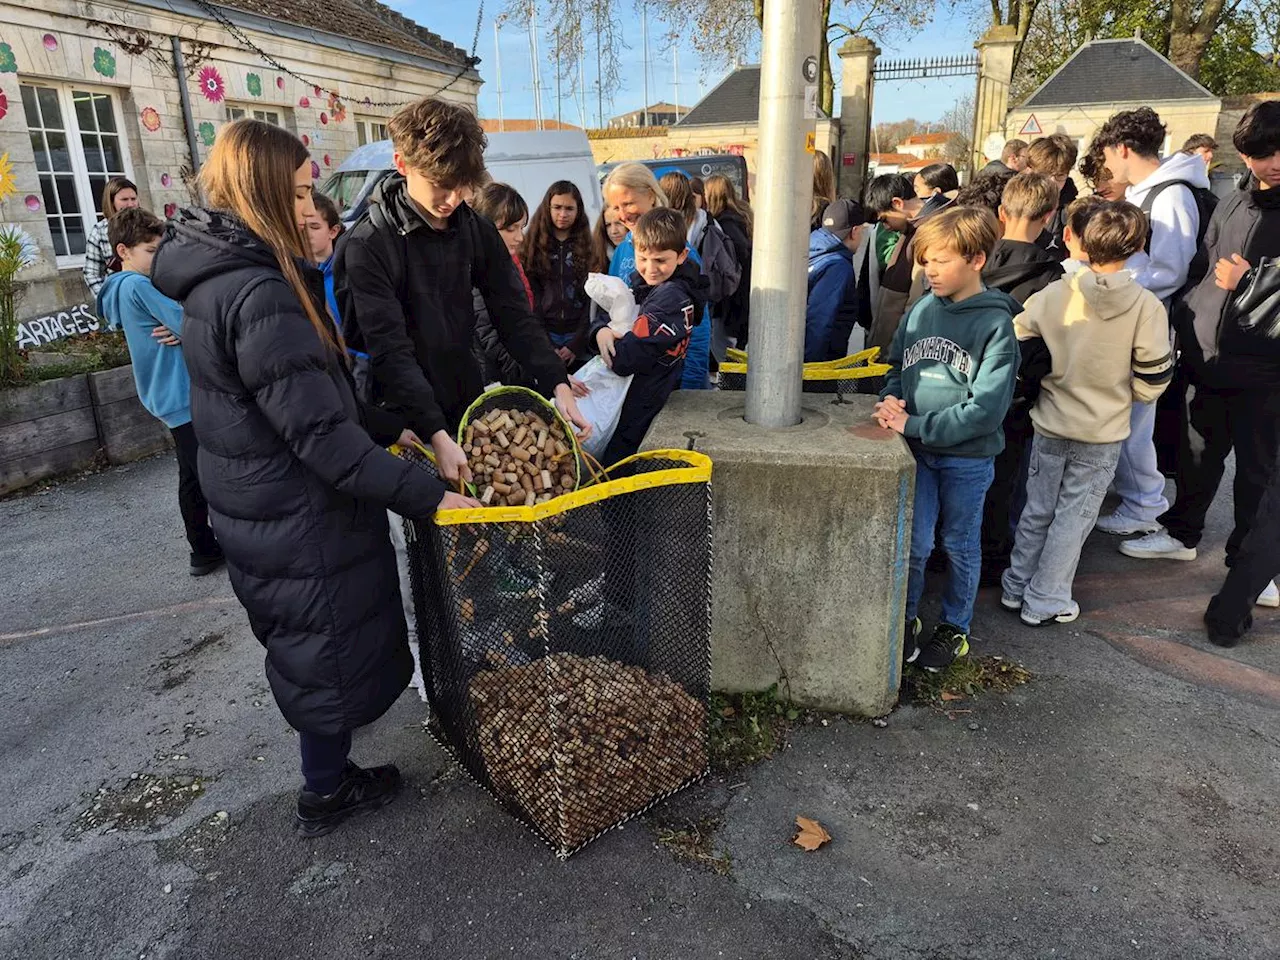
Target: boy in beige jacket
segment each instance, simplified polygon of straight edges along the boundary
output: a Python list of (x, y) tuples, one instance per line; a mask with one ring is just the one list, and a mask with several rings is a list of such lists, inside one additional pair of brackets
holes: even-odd
[(1014, 321), (1018, 340), (1042, 337), (1052, 357), (1052, 370), (1042, 381), (1040, 395), (1030, 414), (1035, 430), (1027, 488), (1027, 502), (1018, 522), (1010, 568), (1002, 576), (1002, 606), (1020, 612), (1022, 621), (1031, 626), (1075, 620), (1080, 612), (1070, 593), (1083, 544), (1096, 521), (1130, 427), (1130, 407), (1134, 401), (1153, 403), (1173, 377), (1167, 314), (1158, 298), (1137, 284), (1125, 260), (1143, 249), (1147, 234), (1147, 220), (1137, 207), (1122, 201), (1097, 208), (1084, 227), (1082, 245), (1089, 264), (1031, 297)]

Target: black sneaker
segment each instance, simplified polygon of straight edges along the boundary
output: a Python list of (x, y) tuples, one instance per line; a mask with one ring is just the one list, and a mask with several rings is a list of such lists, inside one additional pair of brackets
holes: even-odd
[(1246, 614), (1245, 619), (1233, 625), (1225, 622), (1217, 615), (1217, 596), (1212, 599), (1203, 619), (1206, 627), (1209, 641), (1216, 646), (1226, 648), (1236, 647), (1244, 636), (1252, 626), (1253, 619), (1251, 614)]
[(387, 765), (363, 769), (348, 760), (341, 785), (336, 792), (326, 797), (304, 789), (299, 794), (296, 817), (298, 835), (308, 839), (323, 836), (331, 832), (350, 816), (363, 810), (375, 809), (390, 803), (394, 798), (401, 784), (401, 775), (396, 765)]
[(969, 648), (968, 636), (958, 628), (946, 623), (939, 623), (928, 642), (924, 645), (916, 662), (921, 667), (932, 672), (938, 672), (947, 668), (958, 658), (967, 655)]
[(909, 664), (914, 663), (918, 658), (920, 651), (918, 640), (922, 630), (922, 620), (918, 617), (914, 617), (908, 621), (904, 629), (902, 657), (902, 663), (904, 668)]
[(192, 577), (202, 577), (212, 573), (224, 565), (225, 559), (221, 553), (206, 556), (192, 553), (189, 558), (189, 572)]

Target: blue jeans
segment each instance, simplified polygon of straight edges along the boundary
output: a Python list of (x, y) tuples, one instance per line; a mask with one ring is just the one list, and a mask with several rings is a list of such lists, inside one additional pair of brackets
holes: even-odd
[(915, 618), (924, 586), (926, 564), (935, 542), (935, 529), (949, 560), (946, 585), (942, 597), (941, 620), (967, 633), (971, 623), (981, 567), (981, 529), (985, 496), (994, 476), (994, 458), (977, 458), (940, 455), (913, 450), (917, 464), (906, 608), (907, 620)]

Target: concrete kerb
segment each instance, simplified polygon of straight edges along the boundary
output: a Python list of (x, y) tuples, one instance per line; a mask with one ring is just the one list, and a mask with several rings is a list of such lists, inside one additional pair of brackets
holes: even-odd
[(693, 448), (712, 457), (715, 544), (712, 635), (713, 687), (730, 692), (762, 691), (777, 682), (780, 696), (802, 706), (868, 716), (881, 716), (894, 706), (900, 679), (901, 644), (915, 463), (903, 441), (871, 421), (872, 397), (858, 397), (842, 402), (820, 395), (805, 395), (803, 423), (789, 429), (765, 430), (745, 423), (743, 393), (699, 391), (674, 393), (647, 436), (643, 449)]

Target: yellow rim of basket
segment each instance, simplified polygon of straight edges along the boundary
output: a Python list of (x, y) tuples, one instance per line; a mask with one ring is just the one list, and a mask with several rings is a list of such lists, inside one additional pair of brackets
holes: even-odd
[(612, 470), (636, 461), (659, 459), (679, 461), (685, 465), (594, 484), (538, 505), (514, 507), (487, 507), (437, 511), (434, 520), (440, 526), (518, 522), (529, 523), (563, 514), (573, 509), (618, 495), (663, 486), (710, 482), (713, 461), (704, 454), (686, 450), (659, 450), (641, 453), (623, 460), (607, 469)]

